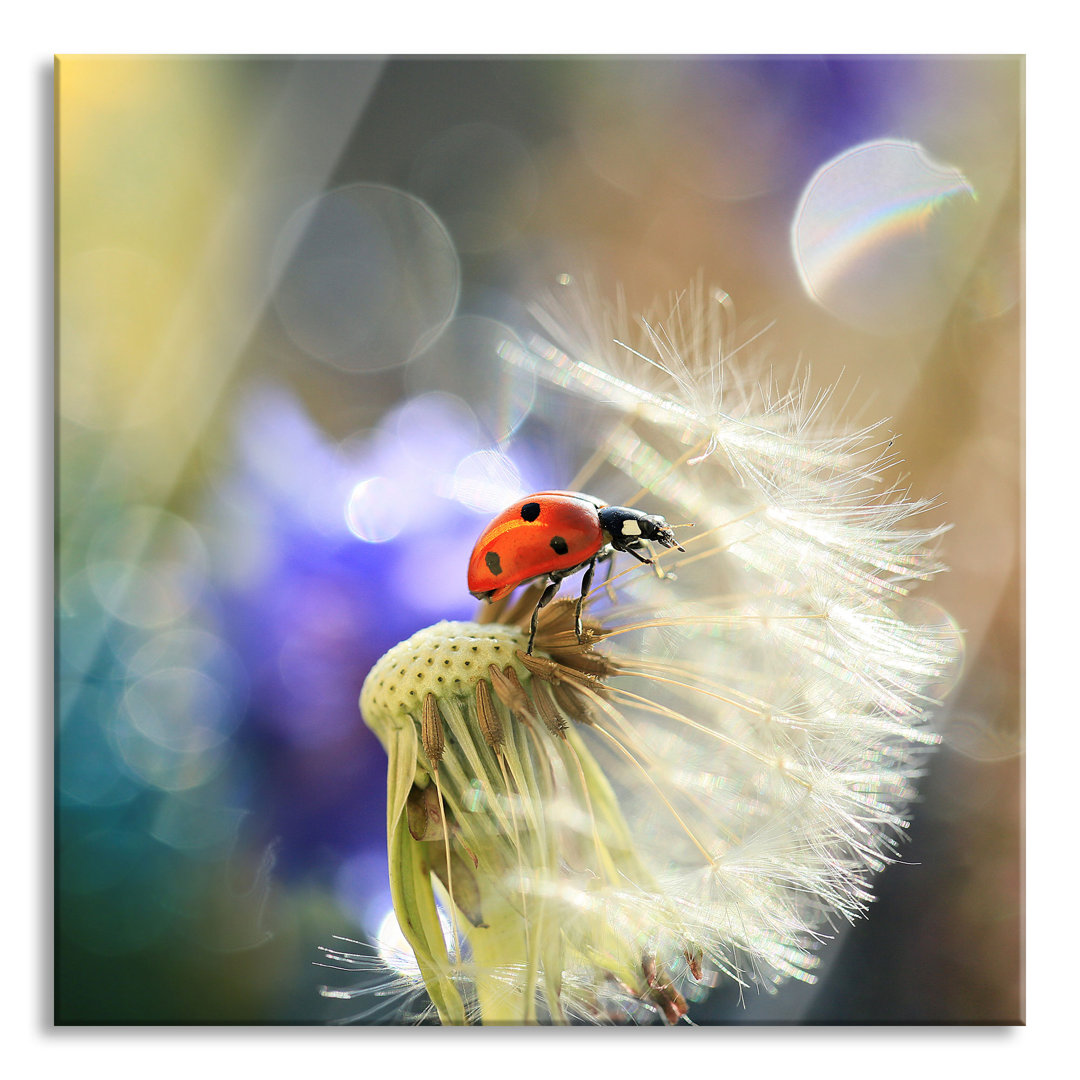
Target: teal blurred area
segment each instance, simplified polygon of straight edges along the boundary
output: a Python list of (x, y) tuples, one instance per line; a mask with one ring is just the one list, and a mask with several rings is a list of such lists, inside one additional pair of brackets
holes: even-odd
[(817, 387), (841, 378), (867, 421), (890, 415), (916, 494), (941, 492), (954, 528), (943, 554), (954, 569), (933, 594), (967, 635), (965, 669), (912, 832), (911, 863), (886, 873), (870, 918), (837, 944), (820, 986), (744, 1006), (722, 991), (693, 1006), (698, 1022), (1006, 1023), (1021, 1016), (1021, 408), (1022, 59), (1016, 57), (266, 58), (63, 56), (57, 62), (57, 194), (55, 1023), (62, 1024), (312, 1024), (348, 1018), (317, 992), (332, 976), (314, 965), (334, 933), (370, 941), (390, 911), (384, 835), (385, 758), (355, 704), (367, 669), (389, 647), (436, 619), (471, 617), (463, 566), (485, 517), (519, 491), (565, 487), (591, 435), (589, 415), (545, 409), (530, 378), (500, 361), (500, 349), (531, 329), (527, 305), (563, 277), (583, 274), (643, 305), (701, 275), (733, 296), (744, 333), (784, 377), (807, 361)]

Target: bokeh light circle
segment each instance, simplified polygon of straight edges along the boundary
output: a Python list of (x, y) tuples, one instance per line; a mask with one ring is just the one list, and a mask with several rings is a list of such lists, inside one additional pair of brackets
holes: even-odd
[(196, 601), (206, 584), (209, 559), (203, 538), (189, 522), (159, 507), (135, 505), (127, 508), (104, 522), (93, 536), (87, 552), (87, 577), (92, 591), (104, 610), (124, 623), (143, 628), (163, 626), (183, 616)]
[(487, 441), (500, 444), (513, 434), (533, 409), (536, 392), (536, 376), (526, 369), (506, 363), (499, 353), (507, 341), (520, 342), (512, 330), (500, 321), (482, 316), (464, 315), (452, 320), (437, 342), (408, 365), (407, 380), (411, 391), (418, 395), (437, 391), (457, 395), (471, 408)]
[(974, 189), (959, 170), (933, 161), (919, 144), (897, 140), (881, 140), (858, 145), (832, 159), (818, 170), (803, 192), (791, 228), (792, 255), (806, 292), (834, 316), (871, 333), (889, 334), (938, 324), (957, 296), (969, 271), (980, 222)]
[(130, 775), (145, 786), (168, 792), (174, 792), (197, 788), (206, 783), (221, 771), (229, 757), (227, 744), (222, 743), (199, 750), (185, 750), (166, 745), (141, 731), (132, 720), (125, 707), (122, 714), (110, 724), (109, 736), (117, 754)]
[(287, 336), (304, 352), (347, 372), (383, 370), (403, 363), (434, 342), (453, 314), (460, 291), (460, 271), (456, 252), (447, 229), (428, 206), (410, 194), (382, 185), (354, 183), (323, 194), (294, 212), (279, 235), (271, 265), (277, 284), (272, 303)]
[(145, 737), (167, 749), (183, 753), (198, 753), (225, 742), (239, 718), (229, 712), (228, 691), (222, 684), (203, 672), (189, 668), (169, 667), (149, 673), (133, 682), (123, 696), (123, 705), (130, 723)]
[(492, 450), (480, 450), (468, 455), (461, 460), (454, 474), (453, 497), (472, 510), (487, 513), (494, 513), (500, 511), (526, 492), (520, 472), (514, 462), (503, 453)]
[(397, 437), (396, 451), (413, 466), (422, 466), (429, 473), (452, 472), (460, 458), (478, 447), (481, 436), (480, 428), (472, 408), (457, 395), (436, 391), (405, 400), (388, 418)]
[(345, 516), (349, 530), (359, 539), (371, 543), (382, 543), (393, 539), (407, 523), (409, 512), (398, 496), (398, 492), (391, 480), (381, 475), (365, 479), (354, 486), (346, 505)]

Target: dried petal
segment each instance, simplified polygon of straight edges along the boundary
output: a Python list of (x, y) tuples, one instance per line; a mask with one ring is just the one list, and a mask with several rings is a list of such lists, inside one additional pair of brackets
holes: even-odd
[(435, 695), (429, 691), (424, 698), (423, 703), (421, 722), (421, 742), (433, 768), (437, 769), (445, 751), (445, 740), (443, 732), (442, 721)]
[(476, 682), (475, 692), (477, 713), (481, 731), (485, 740), (489, 746), (496, 750), (503, 744), (504, 736), (502, 724), (493, 705), (488, 682), (482, 679)]

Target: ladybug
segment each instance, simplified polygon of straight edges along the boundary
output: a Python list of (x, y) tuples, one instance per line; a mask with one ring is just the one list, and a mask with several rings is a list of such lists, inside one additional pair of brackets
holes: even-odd
[(610, 506), (589, 494), (569, 491), (546, 491), (521, 498), (494, 518), (483, 531), (473, 550), (468, 567), (468, 589), (475, 598), (492, 602), (503, 598), (521, 584), (546, 576), (548, 583), (533, 612), (527, 654), (532, 654), (539, 613), (555, 596), (563, 579), (585, 568), (574, 625), (580, 643), (582, 632), (581, 612), (585, 597), (591, 588), (596, 562), (611, 558), (616, 550), (629, 553), (642, 563), (651, 564), (653, 560), (640, 553), (648, 540), (669, 548), (682, 549), (664, 518), (621, 506)]

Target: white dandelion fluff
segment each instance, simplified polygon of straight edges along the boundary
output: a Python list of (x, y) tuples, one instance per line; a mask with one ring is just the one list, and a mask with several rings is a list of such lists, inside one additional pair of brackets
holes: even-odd
[[(942, 528), (912, 521), (932, 508), (882, 479), (898, 464), (880, 426), (839, 434), (827, 426), (830, 397), (748, 376), (728, 343), (730, 304), (698, 283), (672, 301), (660, 317), (629, 321), (624, 303), (603, 309), (592, 295), (543, 308), (544, 337), (504, 346), (504, 359), (593, 404), (605, 434), (568, 489), (586, 488), (611, 504), (636, 506), (680, 525), (680, 550), (654, 550), (650, 567), (620, 556), (607, 582), (598, 572), (578, 639), (573, 598), (559, 599), (540, 611), (534, 656), (526, 652), (529, 624), (543, 581), (481, 610), (475, 623), (439, 623), (389, 651), (366, 678), (360, 709), (389, 756), (387, 833), (395, 914), (417, 963), (411, 982), (399, 967), (381, 986), (422, 984), (443, 1023), (679, 1020), (701, 988), (722, 981), (768, 990), (789, 978), (813, 982), (818, 950), (839, 924), (866, 914), (874, 874), (895, 858), (933, 735), (929, 722), (958, 647), (954, 629), (904, 618), (911, 587), (943, 569), (933, 553)], [(341, 966), (369, 967), (373, 958), (336, 949)]]

